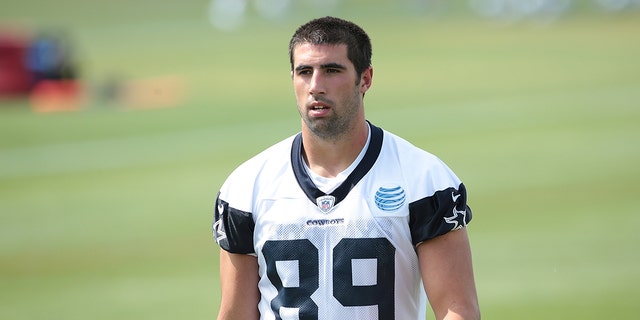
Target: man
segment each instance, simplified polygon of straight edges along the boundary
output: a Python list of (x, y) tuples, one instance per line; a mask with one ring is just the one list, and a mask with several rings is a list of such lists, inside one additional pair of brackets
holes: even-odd
[(426, 292), (437, 319), (479, 319), (479, 313), (466, 226), (471, 217), (464, 186), (451, 170), (436, 157), (413, 146), (404, 140), (369, 123), (365, 118), (363, 99), (372, 83), (371, 48), (369, 37), (359, 26), (339, 18), (325, 17), (308, 22), (297, 30), (291, 39), (289, 49), (293, 84), (302, 124), (301, 132), (269, 148), (236, 169), (224, 183), (218, 195), (215, 211), (214, 234), (220, 248), (220, 270), (222, 297), (218, 319), (426, 319)]

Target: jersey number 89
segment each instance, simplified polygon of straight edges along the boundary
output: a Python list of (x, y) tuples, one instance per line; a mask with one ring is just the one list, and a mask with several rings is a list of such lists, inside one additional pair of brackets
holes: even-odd
[[(378, 319), (383, 320), (394, 319), (395, 247), (385, 238), (344, 238), (333, 249), (333, 264), (332, 268), (333, 288), (333, 296), (345, 307), (365, 306), (378, 305)], [(318, 305), (311, 299), (311, 295), (319, 288), (319, 259), (318, 250), (307, 238), (297, 240), (280, 240), (266, 241), (262, 250), (266, 263), (267, 276), (279, 293), (271, 302), (271, 307), (278, 320), (282, 319), (280, 315), (280, 308), (298, 308), (299, 320), (318, 320)], [(370, 272), (376, 272), (376, 283), (372, 285), (353, 285), (353, 267), (352, 260), (356, 259), (375, 259), (377, 268)], [(299, 268), (299, 287), (285, 287), (278, 273), (276, 265), (276, 261), (297, 261)]]

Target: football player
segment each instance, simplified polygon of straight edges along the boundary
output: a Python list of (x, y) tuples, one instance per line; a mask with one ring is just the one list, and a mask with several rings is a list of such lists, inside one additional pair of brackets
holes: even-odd
[(220, 271), (222, 296), (218, 319), (425, 319), (427, 297), (437, 319), (480, 319), (466, 225), (471, 219), (465, 186), (457, 176), (437, 157), (414, 146), (405, 140), (366, 121), (363, 98), (372, 85), (371, 42), (365, 31), (352, 22), (330, 16), (310, 21), (297, 29), (289, 44), (291, 75), (301, 121), (301, 132), (276, 144), (239, 166), (222, 185), (216, 201), (213, 232), (220, 249)]

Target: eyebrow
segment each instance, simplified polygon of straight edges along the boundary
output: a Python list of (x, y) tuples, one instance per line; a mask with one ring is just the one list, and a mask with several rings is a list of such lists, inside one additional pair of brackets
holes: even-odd
[[(323, 69), (339, 69), (344, 70), (348, 69), (344, 65), (337, 63), (326, 63), (328, 64), (324, 64), (320, 65), (320, 68)], [(300, 65), (295, 68), (295, 71), (299, 71), (311, 68), (314, 68), (310, 65)]]

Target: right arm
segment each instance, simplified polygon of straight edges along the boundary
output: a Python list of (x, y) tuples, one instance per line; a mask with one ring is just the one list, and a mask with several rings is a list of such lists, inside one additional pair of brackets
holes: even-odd
[(247, 320), (260, 318), (258, 307), (260, 296), (258, 285), (259, 278), (257, 257), (246, 254), (234, 254), (221, 249), (220, 252), (220, 276), (222, 297), (218, 316), (217, 320)]

